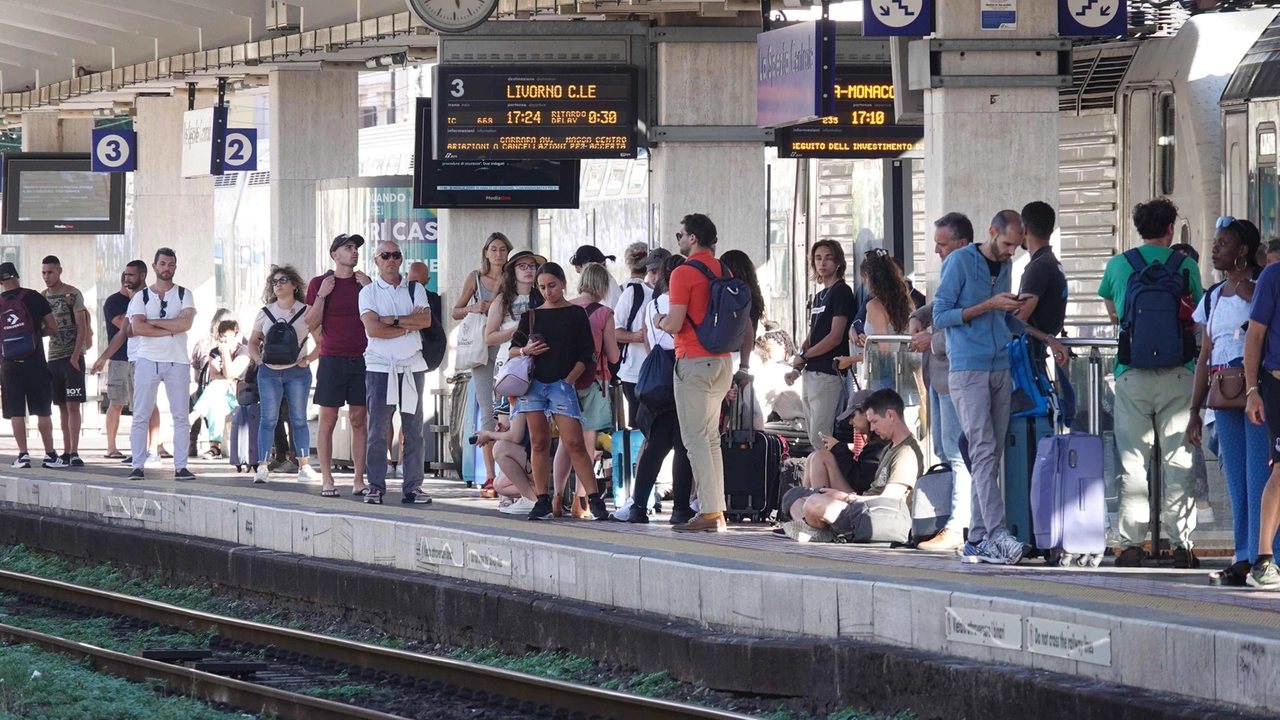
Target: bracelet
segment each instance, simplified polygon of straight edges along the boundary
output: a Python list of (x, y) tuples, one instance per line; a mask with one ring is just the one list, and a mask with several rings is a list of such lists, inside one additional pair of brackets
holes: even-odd
[(525, 354), (525, 348), (521, 346), (520, 351), (521, 356), (524, 356)]
[(1246, 398), (1251, 394), (1254, 392), (1259, 391), (1259, 387), (1255, 385), (1256, 386), (1250, 387), (1246, 393)]

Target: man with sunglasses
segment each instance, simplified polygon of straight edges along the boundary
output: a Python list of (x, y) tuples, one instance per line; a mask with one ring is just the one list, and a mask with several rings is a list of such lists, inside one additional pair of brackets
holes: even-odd
[[(145, 287), (130, 300), (128, 312), (131, 331), (138, 338), (135, 368), (131, 445), (133, 461), (129, 479), (144, 479), (143, 467), (148, 455), (148, 420), (155, 405), (160, 385), (164, 384), (174, 427), (174, 448), (186, 447), (189, 440), (189, 408), (190, 378), (187, 333), (196, 314), (192, 292), (172, 282), (177, 266), (176, 254), (171, 248), (161, 248), (155, 252), (152, 267), (158, 279), (149, 288)], [(174, 452), (175, 480), (189, 480), (195, 477), (187, 467), (187, 452)]]
[(423, 428), (423, 404), (426, 363), (422, 352), (421, 331), (431, 326), (432, 318), (427, 293), (410, 293), (410, 280), (400, 273), (403, 255), (397, 243), (386, 240), (379, 245), (375, 256), (380, 275), (359, 292), (360, 319), (368, 339), (364, 358), (366, 369), (366, 404), (368, 411), (368, 438), (366, 446), (368, 486), (365, 503), (381, 504), (385, 495), (388, 458), (388, 430), (393, 409), (397, 405), (401, 414), (403, 483), (401, 502), (407, 504), (429, 504), (432, 498), (421, 488), (424, 472), (425, 442)]
[(310, 280), (306, 295), (308, 308), (305, 320), (309, 327), (320, 329), (320, 354), (313, 401), (319, 406), (319, 422), (316, 441), (324, 491), (335, 487), (332, 474), (333, 436), (341, 407), (348, 404), (351, 432), (351, 451), (354, 474), (353, 495), (362, 496), (366, 492), (364, 479), (367, 437), (367, 423), (364, 355), (367, 341), (359, 310), (360, 290), (371, 282), (364, 272), (356, 270), (359, 260), (359, 248), (366, 242), (360, 234), (340, 234), (331, 242), (330, 253), (335, 268)]
[[(1117, 360), (1115, 371), (1115, 430), (1121, 465), (1118, 483), (1120, 496), (1119, 525), (1121, 552), (1116, 561), (1116, 567), (1140, 567), (1144, 556), (1143, 544), (1148, 532), (1149, 500), (1148, 468), (1151, 462), (1161, 463), (1163, 484), (1163, 522), (1173, 543), (1175, 568), (1199, 568), (1191, 537), (1194, 527), (1192, 453), (1185, 436), (1190, 419), (1194, 371), (1194, 338), (1187, 338), (1187, 330), (1180, 322), (1176, 328), (1162, 331), (1181, 335), (1165, 339), (1188, 348), (1170, 367), (1130, 367)], [(1168, 265), (1175, 252), (1171, 249), (1178, 213), (1177, 207), (1164, 197), (1134, 206), (1131, 218), (1144, 243), (1133, 250), (1116, 255), (1108, 262), (1097, 294), (1103, 298), (1112, 322), (1121, 326), (1126, 316), (1125, 302), (1136, 266), (1144, 268), (1157, 263)], [(1183, 278), (1182, 295), (1190, 295), (1197, 304), (1202, 296), (1201, 273), (1194, 259), (1181, 256), (1175, 272)], [(1132, 324), (1135, 335), (1151, 336), (1151, 329), (1143, 324), (1141, 315)], [(1159, 459), (1152, 458), (1156, 437), (1163, 456)]]

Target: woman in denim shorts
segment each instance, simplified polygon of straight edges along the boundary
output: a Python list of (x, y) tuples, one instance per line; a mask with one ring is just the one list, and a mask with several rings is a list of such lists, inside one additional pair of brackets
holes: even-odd
[(579, 480), (587, 491), (590, 510), (596, 520), (608, 520), (608, 511), (599, 493), (590, 456), (585, 445), (578, 397), (574, 384), (590, 363), (595, 363), (595, 348), (589, 319), (584, 309), (567, 301), (564, 296), (566, 284), (564, 272), (557, 263), (545, 263), (538, 270), (535, 282), (545, 301), (537, 309), (526, 312), (512, 337), (511, 358), (526, 355), (535, 357), (528, 392), (515, 400), (515, 412), (525, 415), (531, 439), (531, 461), (537, 495), (535, 506), (528, 516), (531, 521), (553, 518), (551, 498), (549, 492), (551, 469), (549, 416), (555, 415), (562, 445), (569, 454)]

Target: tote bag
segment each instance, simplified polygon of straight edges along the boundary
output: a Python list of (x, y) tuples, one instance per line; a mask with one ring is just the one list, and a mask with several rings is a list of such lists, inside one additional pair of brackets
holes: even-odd
[[(468, 313), (459, 326), (455, 359), (455, 371), (465, 371), (488, 364), (489, 352), (485, 339), (486, 314)], [(473, 302), (479, 302), (481, 280), (478, 272), (474, 273), (476, 285)]]

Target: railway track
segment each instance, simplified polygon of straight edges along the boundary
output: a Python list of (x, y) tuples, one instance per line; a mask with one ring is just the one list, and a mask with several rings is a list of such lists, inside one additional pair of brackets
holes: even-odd
[[(748, 715), (575, 684), (458, 660), (415, 653), (177, 607), (163, 603), (7, 571), (0, 571), (0, 591), (41, 598), (57, 607), (78, 608), (214, 636), (212, 646), (265, 651), (267, 657), (286, 657), (293, 663), (436, 688), (452, 694), (462, 689), (493, 704), (520, 708), (540, 717), (611, 718), (618, 720), (748, 720)], [(161, 678), (171, 690), (216, 703), (225, 703), (250, 712), (271, 712), (285, 719), (324, 720), (343, 718), (394, 719), (398, 716), (125, 654), (7, 625), (0, 625), (0, 637), (10, 642), (31, 643), (48, 650), (86, 658), (98, 669), (137, 681)]]

